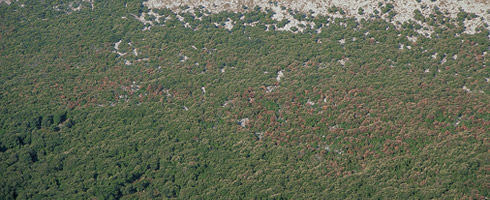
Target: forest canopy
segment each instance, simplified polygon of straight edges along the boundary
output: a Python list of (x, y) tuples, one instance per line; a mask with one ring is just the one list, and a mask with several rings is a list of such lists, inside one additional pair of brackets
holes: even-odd
[(414, 19), (399, 25), (390, 21), (397, 14), (390, 3), (380, 4), (374, 13), (359, 9), (373, 17), (360, 20), (348, 16), (342, 8), (332, 7), (328, 13), (316, 15), (289, 9), (292, 19), (276, 20), (274, 10), (258, 7), (243, 7), (244, 12), (211, 12), (205, 8), (182, 7), (186, 12), (177, 12), (166, 8), (150, 9), (140, 1), (35, 1), (19, 0), (0, 4), (0, 177), (0, 199), (167, 199), (347, 199), (374, 198), (419, 199), (490, 198), (490, 58), (488, 54), (490, 45), (488, 25), (484, 24), (473, 34), (466, 33), (465, 22), (480, 16), (462, 11), (453, 19), (436, 10), (428, 17), (415, 10)]

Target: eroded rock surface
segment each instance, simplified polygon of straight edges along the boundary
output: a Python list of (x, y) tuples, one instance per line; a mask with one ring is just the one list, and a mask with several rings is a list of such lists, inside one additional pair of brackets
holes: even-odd
[[(419, 2), (412, 0), (383, 1), (377, 0), (302, 0), (298, 1), (288, 0), (279, 1), (261, 0), (235, 0), (229, 1), (217, 0), (213, 1), (195, 0), (182, 0), (178, 1), (170, 0), (150, 0), (144, 3), (149, 9), (158, 8), (165, 8), (173, 10), (175, 12), (191, 12), (195, 8), (203, 8), (215, 13), (223, 11), (241, 12), (245, 12), (258, 6), (262, 9), (272, 9), (275, 13), (273, 18), (277, 20), (288, 19), (293, 23), (302, 23), (300, 22), (292, 21), (288, 9), (295, 10), (300, 12), (312, 14), (312, 16), (321, 15), (329, 15), (335, 17), (344, 17), (342, 16), (354, 17), (359, 20), (362, 19), (367, 19), (373, 16), (373, 13), (379, 12), (383, 19), (389, 18), (389, 13), (382, 14), (380, 7), (388, 5), (393, 6), (393, 11), (397, 14), (390, 20), (395, 24), (400, 24), (409, 20), (417, 21), (414, 18), (414, 11), (419, 10), (422, 15), (427, 17), (435, 11), (433, 10), (438, 10), (448, 17), (456, 18), (459, 12), (463, 11), (476, 14), (478, 17), (465, 21), (466, 33), (475, 33), (477, 28), (490, 23), (490, 0), (460, 0), (456, 1), (442, 0), (435, 1), (427, 0), (422, 0)], [(346, 14), (334, 13), (328, 12), (332, 7), (341, 9)], [(428, 33), (432, 32), (429, 29)]]

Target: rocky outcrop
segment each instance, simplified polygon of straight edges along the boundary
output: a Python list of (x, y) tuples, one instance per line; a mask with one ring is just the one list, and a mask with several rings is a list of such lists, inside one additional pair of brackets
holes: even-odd
[[(465, 21), (466, 33), (474, 33), (477, 28), (490, 23), (490, 0), (460, 0), (456, 1), (450, 0), (439, 0), (435, 1), (429, 0), (402, 0), (392, 1), (370, 0), (284, 0), (280, 1), (262, 0), (234, 0), (230, 1), (218, 0), (213, 1), (199, 0), (182, 0), (178, 1), (170, 0), (150, 0), (144, 3), (148, 8), (167, 8), (177, 12), (184, 12), (191, 11), (195, 8), (203, 8), (211, 12), (216, 13), (223, 11), (244, 12), (257, 6), (263, 9), (272, 9), (275, 13), (274, 18), (278, 20), (289, 19), (289, 9), (305, 13), (309, 13), (314, 16), (319, 15), (329, 15), (335, 17), (349, 16), (359, 19), (368, 19), (382, 7), (388, 4), (393, 6), (393, 11), (397, 14), (390, 20), (395, 24), (400, 24), (409, 20), (414, 20), (414, 11), (419, 10), (421, 14), (427, 17), (436, 10), (438, 10), (448, 17), (455, 18), (460, 11), (477, 14), (478, 17)], [(332, 7), (342, 9), (344, 14), (328, 12)], [(388, 13), (381, 14), (383, 18), (389, 18)]]

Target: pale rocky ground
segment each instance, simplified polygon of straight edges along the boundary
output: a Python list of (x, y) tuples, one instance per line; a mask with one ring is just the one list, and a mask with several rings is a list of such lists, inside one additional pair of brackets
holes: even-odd
[[(299, 31), (303, 31), (303, 27), (297, 25), (314, 26), (314, 22), (300, 21), (296, 20), (287, 10), (290, 9), (305, 13), (310, 13), (314, 16), (319, 15), (328, 15), (334, 17), (345, 17), (338, 13), (328, 13), (328, 8), (337, 7), (343, 9), (348, 17), (354, 17), (359, 20), (364, 19), (368, 19), (375, 10), (380, 10), (378, 5), (380, 2), (384, 4), (390, 3), (394, 5), (394, 11), (398, 14), (393, 17), (392, 23), (396, 25), (409, 20), (414, 20), (414, 10), (418, 9), (426, 17), (433, 13), (435, 8), (439, 8), (442, 13), (451, 18), (456, 18), (458, 13), (462, 10), (468, 13), (474, 13), (480, 17), (465, 21), (465, 33), (472, 34), (476, 32), (476, 29), (485, 24), (490, 24), (490, 0), (438, 0), (434, 1), (428, 0), (421, 0), (420, 3), (415, 0), (346, 0), (274, 0), (169, 0), (149, 0), (143, 3), (147, 8), (168, 8), (178, 13), (185, 12), (192, 12), (195, 8), (199, 8), (203, 7), (214, 14), (222, 11), (245, 12), (244, 6), (251, 8), (258, 6), (264, 9), (270, 9), (276, 13), (272, 18), (278, 21), (287, 19), (291, 22), (285, 25), (287, 26), (277, 29), (281, 31), (291, 31), (291, 28), (296, 27)], [(161, 16), (151, 11), (148, 13), (144, 13), (140, 16), (134, 17), (146, 24), (154, 25), (151, 22), (144, 19), (145, 15), (153, 15), (157, 17), (157, 21), (160, 21)], [(420, 33), (427, 36), (432, 32), (432, 28), (425, 24), (420, 24), (430, 30), (419, 30)], [(68, 7), (73, 11), (78, 11), (81, 9), (80, 5), (74, 6), (73, 1)], [(225, 28), (231, 31), (234, 21), (227, 21)], [(89, 2), (94, 10), (93, 0), (80, 0), (77, 2)], [(0, 0), (0, 3), (5, 3), (10, 4), (13, 0)], [(359, 8), (364, 9), (364, 14), (357, 13)], [(383, 14), (382, 18), (387, 18), (387, 14)], [(184, 5), (190, 8), (183, 10)]]
[(282, 78), (284, 77), (284, 74), (282, 70), (277, 73), (277, 78), (275, 79), (279, 82), (281, 79)]
[[(486, 24), (490, 24), (490, 0), (437, 0), (433, 2), (432, 0), (421, 0), (420, 3), (415, 0), (295, 0), (225, 0), (148, 0), (143, 4), (150, 9), (159, 8), (167, 8), (172, 10), (177, 13), (188, 12), (193, 12), (194, 8), (203, 8), (213, 13), (217, 13), (223, 11), (242, 12), (246, 12), (245, 6), (252, 10), (257, 5), (263, 9), (261, 10), (270, 9), (276, 14), (272, 18), (278, 21), (285, 19), (291, 21), (284, 27), (276, 29), (280, 31), (292, 31), (294, 26), (300, 33), (304, 30), (303, 26), (313, 27), (315, 22), (301, 21), (297, 20), (289, 13), (288, 9), (305, 13), (310, 13), (314, 16), (321, 15), (328, 15), (332, 17), (354, 17), (359, 20), (364, 19), (369, 19), (375, 10), (380, 11), (379, 3), (385, 4), (390, 3), (394, 5), (394, 11), (397, 13), (391, 22), (397, 26), (409, 20), (414, 20), (414, 10), (418, 9), (426, 17), (433, 13), (435, 8), (437, 8), (448, 17), (456, 18), (458, 13), (462, 10), (468, 13), (475, 13), (478, 17), (464, 22), (466, 28), (465, 33), (470, 34), (474, 34), (478, 28)], [(157, 22), (168, 20), (165, 17), (161, 16), (151, 10), (149, 13), (144, 13), (140, 16), (133, 16), (137, 19), (145, 24), (153, 25), (153, 22), (144, 20), (146, 15), (152, 15), (156, 17)], [(433, 28), (426, 24), (419, 24), (429, 30), (420, 29), (418, 32), (426, 36), (431, 34)], [(83, 8), (78, 4), (69, 3), (69, 12), (79, 11)], [(338, 13), (329, 13), (328, 8), (337, 7), (345, 11), (345, 16)], [(231, 21), (226, 21), (224, 28), (231, 30), (235, 22)], [(78, 0), (77, 2), (87, 2), (91, 4), (91, 9), (94, 9), (94, 5), (93, 0)], [(13, 0), (0, 0), (0, 3), (4, 3), (10, 4)], [(359, 8), (364, 9), (364, 14), (357, 13)], [(388, 18), (388, 13), (381, 16), (384, 20)], [(183, 21), (182, 17), (178, 15), (179, 20)], [(148, 31), (151, 27), (144, 27)], [(60, 10), (56, 6), (54, 10)], [(184, 10), (184, 6), (189, 6)], [(187, 23), (185, 27), (190, 27)]]
[[(287, 30), (299, 24), (308, 25), (312, 25), (311, 22), (299, 21), (295, 19), (288, 13), (288, 9), (296, 10), (305, 13), (312, 13), (313, 16), (319, 15), (327, 15), (335, 17), (342, 17), (339, 13), (332, 14), (328, 13), (328, 9), (335, 6), (344, 10), (347, 16), (354, 17), (358, 19), (368, 19), (375, 9), (379, 9), (378, 2), (394, 4), (394, 10), (397, 14), (393, 19), (393, 24), (402, 23), (414, 18), (414, 10), (419, 9), (424, 16), (428, 17), (434, 10), (437, 6), (448, 17), (456, 18), (461, 9), (469, 13), (476, 13), (479, 17), (474, 19), (465, 21), (466, 33), (475, 33), (476, 29), (485, 23), (490, 24), (490, 0), (438, 0), (433, 2), (430, 0), (423, 0), (419, 3), (414, 0), (398, 0), (394, 1), (372, 0), (301, 0), (297, 1), (289, 0), (276, 1), (268, 0), (230, 0), (226, 1), (222, 0), (181, 0), (177, 1), (173, 0), (150, 0), (144, 3), (149, 8), (167, 8), (177, 12), (190, 12), (195, 8), (203, 7), (213, 13), (217, 13), (222, 11), (245, 12), (244, 6), (251, 8), (258, 6), (263, 9), (268, 8), (277, 13), (272, 17), (277, 20), (287, 19), (291, 22), (279, 30)], [(357, 13), (359, 8), (364, 9), (364, 14)], [(431, 33), (430, 27), (424, 26), (430, 29), (426, 31), (426, 35)], [(190, 6), (185, 11), (181, 8), (185, 6)], [(382, 18), (387, 18), (386, 13)], [(226, 28), (230, 29), (229, 23)], [(300, 32), (303, 29), (298, 28)]]
[(250, 124), (250, 120), (248, 118), (244, 118), (240, 120), (238, 120), (238, 124), (244, 128), (245, 128)]
[(60, 5), (53, 7), (54, 10), (59, 11), (63, 11), (69, 14), (73, 12), (79, 11), (84, 8), (86, 8), (86, 7), (81, 5), (82, 2), (86, 2), (90, 4), (90, 7), (86, 6), (90, 9), (94, 9), (94, 4), (93, 0), (76, 0), (78, 1), (73, 1), (68, 3), (68, 7), (67, 5), (68, 10), (63, 10), (63, 6)]

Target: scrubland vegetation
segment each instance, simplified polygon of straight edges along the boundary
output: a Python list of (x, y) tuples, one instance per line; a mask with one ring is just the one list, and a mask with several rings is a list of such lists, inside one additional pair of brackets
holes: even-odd
[[(223, 12), (212, 15), (203, 8), (186, 13), (177, 13), (167, 9), (149, 9), (138, 1), (14, 1), (9, 4), (0, 3), (0, 177), (0, 199), (167, 199), (356, 199), (360, 198), (483, 199), (490, 197), (490, 82), (489, 31), (484, 25), (474, 34), (465, 34), (464, 20), (479, 16), (461, 11), (457, 18), (449, 18), (436, 11), (428, 18), (414, 12), (416, 20), (396, 26), (373, 13), (371, 19), (359, 20), (348, 17), (313, 16), (291, 10), (296, 19), (306, 22), (291, 27), (290, 31), (278, 30), (288, 26), (288, 20), (275, 21), (272, 10), (248, 7), (244, 13)], [(430, 35), (422, 35), (420, 23), (433, 24), (435, 28)], [(381, 4), (378, 14), (397, 15), (388, 4)], [(342, 10), (333, 7), (331, 12), (341, 14)]]

